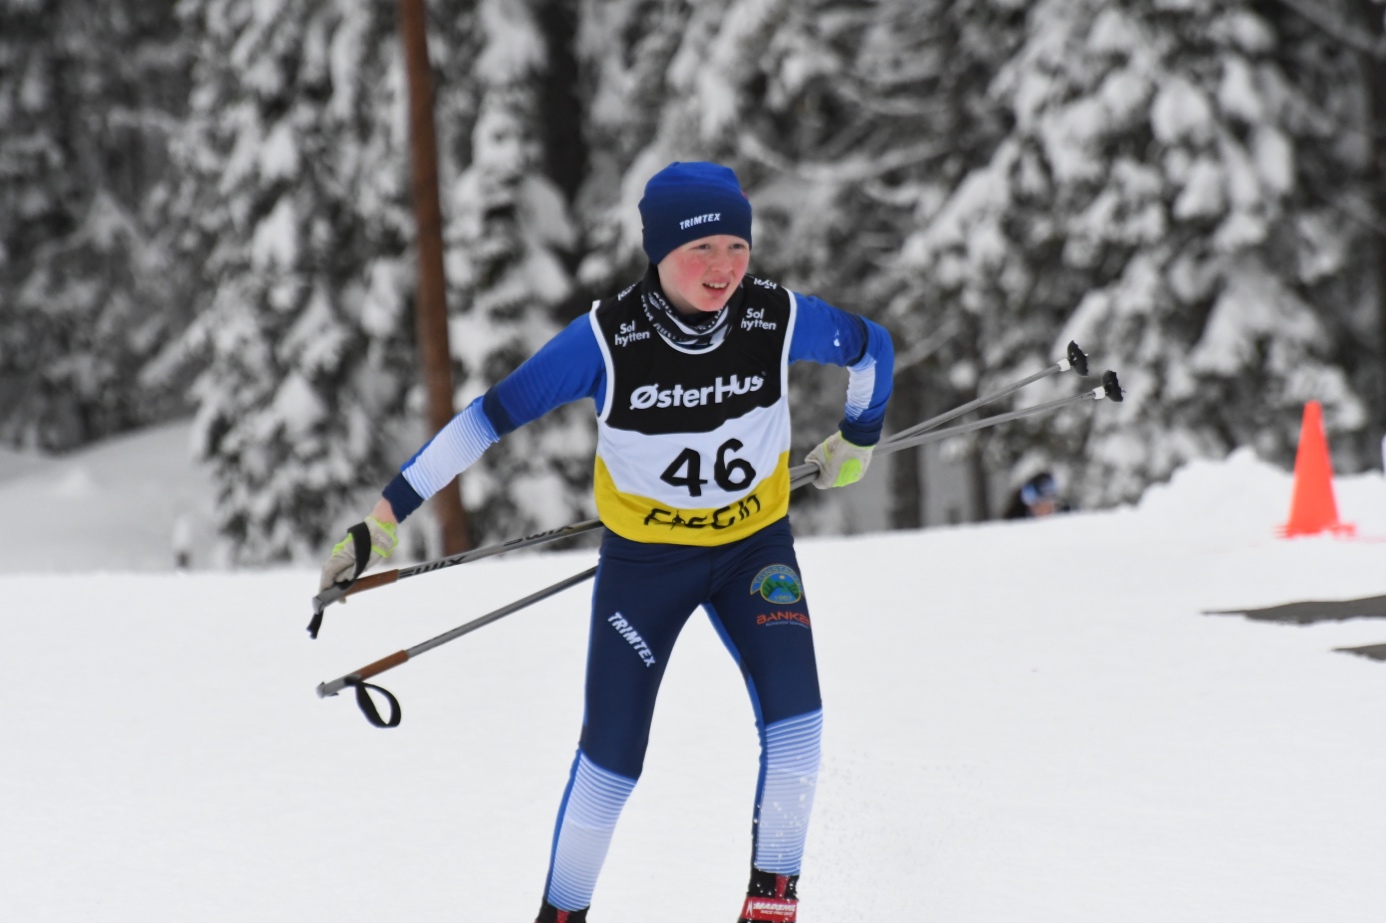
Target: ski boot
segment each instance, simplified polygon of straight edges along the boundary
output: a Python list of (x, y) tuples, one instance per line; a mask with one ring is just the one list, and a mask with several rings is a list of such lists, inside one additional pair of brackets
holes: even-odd
[(567, 911), (559, 910), (545, 901), (542, 905), (537, 917), (535, 923), (587, 923), (587, 908), (575, 911)]
[(797, 908), (797, 887), (798, 875), (778, 875), (753, 868), (747, 895), (738, 923), (795, 923)]

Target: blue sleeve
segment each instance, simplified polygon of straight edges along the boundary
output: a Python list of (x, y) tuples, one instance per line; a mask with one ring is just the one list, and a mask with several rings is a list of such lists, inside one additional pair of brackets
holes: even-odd
[(844, 438), (851, 443), (862, 446), (874, 445), (879, 441), (887, 404), (892, 388), (894, 353), (890, 334), (883, 327), (859, 316), (835, 307), (815, 297), (795, 293), (797, 312), (794, 331), (790, 346), (790, 362), (809, 361), (846, 367), (850, 371), (844, 418), (838, 426)]
[(605, 363), (588, 315), (584, 314), (572, 322), (511, 374), (488, 390), (483, 400), (483, 409), (497, 436), (502, 436), (562, 405), (589, 396), (600, 404), (605, 384)]
[(589, 319), (584, 314), (559, 333), (516, 370), (462, 410), (405, 464), (399, 473), (382, 492), (400, 521), (480, 457), (488, 447), (507, 433), (561, 405), (587, 396), (602, 400), (605, 384), (605, 363)]

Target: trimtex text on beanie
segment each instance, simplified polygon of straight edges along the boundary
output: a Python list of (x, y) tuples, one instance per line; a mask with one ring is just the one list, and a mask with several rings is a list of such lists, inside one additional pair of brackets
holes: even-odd
[(735, 174), (730, 168), (710, 162), (674, 162), (655, 174), (648, 182), (639, 205), (643, 228), (643, 247), (651, 264), (658, 264), (673, 250), (684, 244), (704, 237), (724, 234), (738, 237), (750, 244), (752, 210)]

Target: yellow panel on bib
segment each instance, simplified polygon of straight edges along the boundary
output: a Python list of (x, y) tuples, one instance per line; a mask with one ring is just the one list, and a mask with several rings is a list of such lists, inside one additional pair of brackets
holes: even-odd
[(604, 525), (620, 536), (636, 542), (708, 546), (722, 545), (744, 538), (787, 515), (790, 487), (788, 452), (783, 452), (772, 473), (736, 502), (716, 509), (674, 508), (663, 502), (619, 491), (601, 457), (597, 456), (595, 462), (594, 491), (598, 515)]

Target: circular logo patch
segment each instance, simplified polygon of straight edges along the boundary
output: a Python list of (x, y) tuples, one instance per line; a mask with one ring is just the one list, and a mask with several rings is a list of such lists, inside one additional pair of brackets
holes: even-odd
[(766, 601), (783, 605), (797, 603), (803, 596), (799, 575), (790, 567), (782, 565), (772, 565), (761, 570), (751, 584), (751, 594), (759, 593)]

